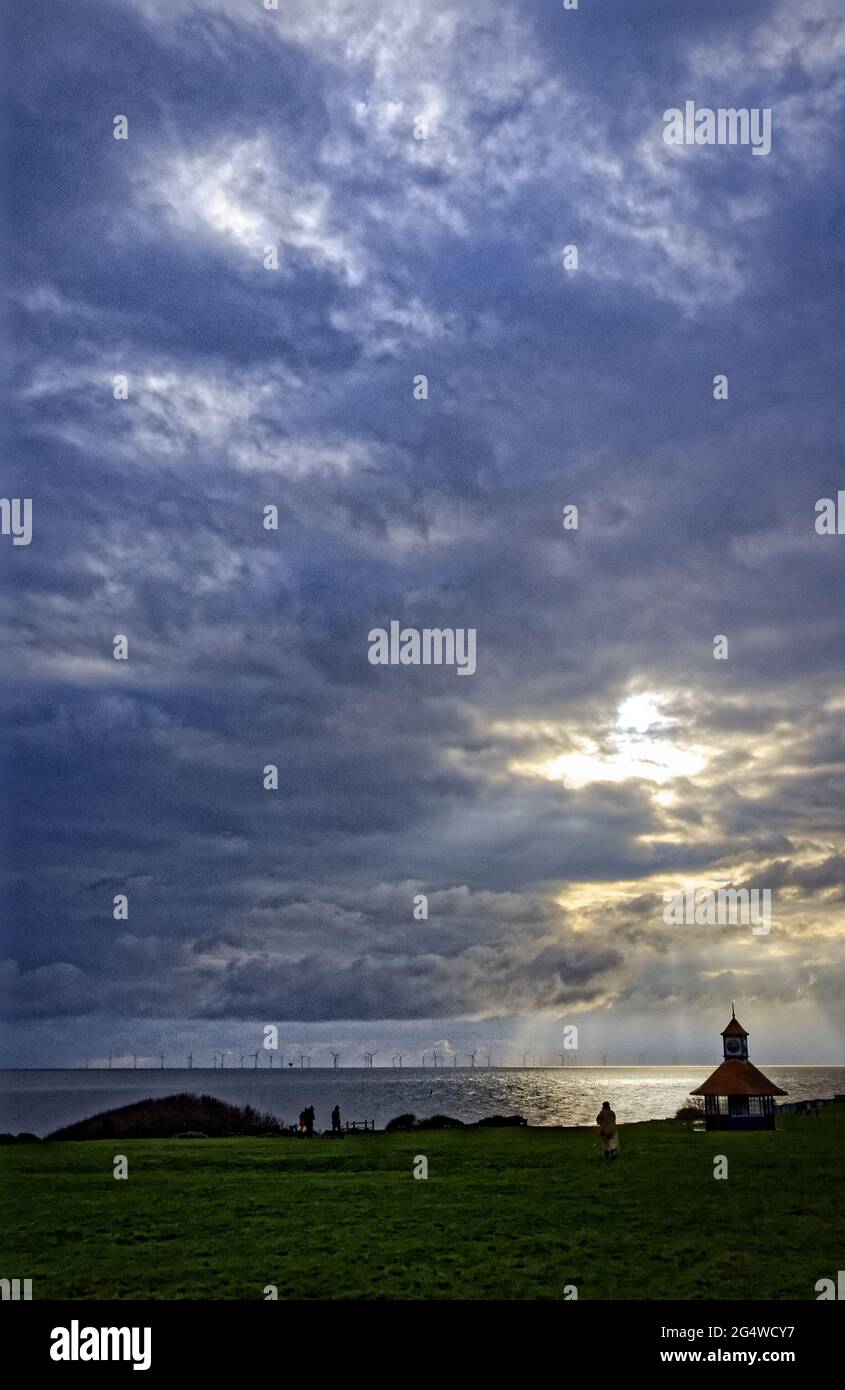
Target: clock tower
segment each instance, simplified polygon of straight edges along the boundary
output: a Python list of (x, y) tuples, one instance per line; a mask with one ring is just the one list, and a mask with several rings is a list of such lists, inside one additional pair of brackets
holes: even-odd
[(725, 1061), (733, 1060), (748, 1061), (748, 1034), (737, 1020), (735, 1014), (734, 1004), (732, 1002), (732, 1016), (730, 1022), (722, 1033), (724, 1056)]

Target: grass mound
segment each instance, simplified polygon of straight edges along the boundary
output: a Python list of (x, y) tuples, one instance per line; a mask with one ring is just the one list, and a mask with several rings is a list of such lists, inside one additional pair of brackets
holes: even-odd
[(136, 1139), (152, 1139), (180, 1137), (190, 1133), (213, 1137), (281, 1135), (285, 1130), (272, 1114), (259, 1112), (250, 1106), (234, 1106), (207, 1095), (181, 1093), (158, 1099), (150, 1098), (101, 1113), (55, 1131), (48, 1136), (49, 1140)]

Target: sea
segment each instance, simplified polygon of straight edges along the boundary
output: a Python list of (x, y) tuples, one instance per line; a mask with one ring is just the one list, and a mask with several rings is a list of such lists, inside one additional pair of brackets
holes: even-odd
[[(466, 1122), (497, 1114), (521, 1114), (532, 1126), (592, 1125), (603, 1100), (609, 1100), (620, 1124), (671, 1117), (689, 1095), (713, 1070), (713, 1066), (676, 1065), (672, 1066), (514, 1067), (394, 1068), (192, 1069), (117, 1068), (0, 1071), (0, 1133), (30, 1132), (42, 1137), (59, 1128), (114, 1107), (182, 1092), (210, 1095), (226, 1102), (254, 1107), (288, 1123), (296, 1122), (302, 1108), (314, 1104), (318, 1129), (329, 1128), (331, 1109), (338, 1103), (342, 1121), (372, 1122), (378, 1129), (399, 1114), (412, 1113), (421, 1118), (441, 1113)], [(789, 1093), (785, 1100), (822, 1099), (845, 1093), (845, 1066), (784, 1066), (760, 1064), (766, 1075)]]

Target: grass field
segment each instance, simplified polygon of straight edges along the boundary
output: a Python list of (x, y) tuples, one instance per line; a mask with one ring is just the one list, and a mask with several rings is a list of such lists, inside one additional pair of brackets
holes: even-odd
[[(604, 1163), (593, 1131), (544, 1129), (451, 1131), (307, 1141), (260, 1139), (112, 1141), (10, 1146), (0, 1150), (4, 1214), (0, 1273), (33, 1280), (33, 1299), (263, 1299), (266, 1284), (277, 1285), (279, 1299), (560, 1299), (569, 1283), (582, 1299), (815, 1299), (814, 1282), (842, 1267), (843, 1254), (845, 1106), (835, 1106), (816, 1118), (785, 1117), (778, 1132), (710, 1135), (668, 1121), (622, 1127), (620, 1160)], [(128, 1156), (128, 1181), (113, 1179), (114, 1153)], [(713, 1179), (714, 1155), (728, 1156), (729, 1178)], [(416, 1154), (428, 1156), (428, 1180), (412, 1178)]]

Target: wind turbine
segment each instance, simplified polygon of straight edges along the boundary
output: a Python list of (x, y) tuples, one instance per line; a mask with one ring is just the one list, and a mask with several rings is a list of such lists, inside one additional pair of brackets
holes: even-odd
[(133, 1055), (133, 1069), (137, 1069), (137, 1055)]
[(110, 1052), (109, 1056), (108, 1069), (112, 1069), (112, 1055)]
[(188, 1069), (192, 1071), (193, 1061), (193, 1054), (189, 1052), (188, 1059)]
[(473, 1069), (475, 1067), (477, 1052), (473, 1051), (466, 1055), (468, 1055), (470, 1059), (470, 1065)]
[(402, 1068), (402, 1063), (404, 1054), (395, 1054), (392, 1059), (392, 1066), (397, 1067), (400, 1069)]
[(254, 1058), (255, 1064), (254, 1069), (258, 1069), (259, 1054), (257, 1050), (256, 1053), (249, 1055)]
[(339, 1069), (339, 1060), (343, 1053), (330, 1050), (330, 1054), (333, 1059), (333, 1069), (335, 1070)]
[(244, 1063), (244, 1055), (240, 1055), (240, 1068), (243, 1069)]
[(310, 1055), (306, 1054), (300, 1054), (300, 1067), (303, 1068), (307, 1067), (310, 1068), (310, 1063), (311, 1059)]
[(372, 1069), (375, 1052), (365, 1051), (365, 1069)]
[(486, 1063), (487, 1067), (491, 1067), (491, 1054), (490, 1050), (487, 1050), (485, 1056), (486, 1054), (487, 1061)]
[(164, 1054), (161, 1054), (160, 1057), (161, 1069), (165, 1069), (165, 1058)]
[(438, 1059), (438, 1055), (436, 1051), (432, 1052), (433, 1058), (434, 1068), (436, 1071)]

